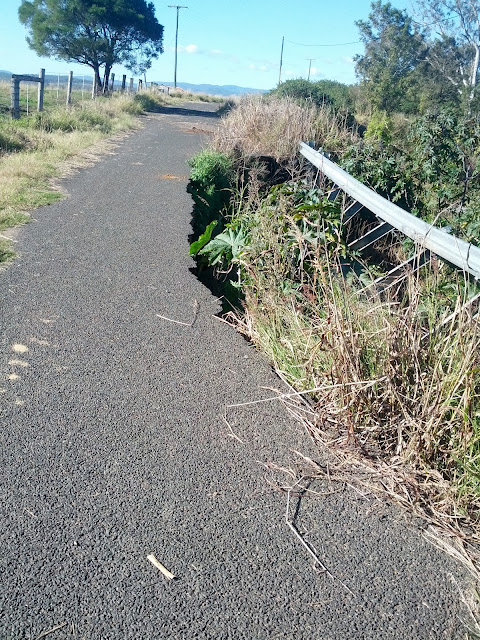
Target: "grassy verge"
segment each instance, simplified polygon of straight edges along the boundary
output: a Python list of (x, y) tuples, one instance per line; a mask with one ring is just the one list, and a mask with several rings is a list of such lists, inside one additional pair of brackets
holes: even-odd
[[(102, 151), (101, 142), (123, 132), (131, 131), (139, 126), (138, 116), (145, 111), (154, 111), (164, 104), (178, 104), (187, 99), (184, 95), (173, 97), (158, 93), (145, 92), (132, 96), (117, 93), (108, 98), (75, 102), (74, 106), (68, 110), (64, 107), (49, 107), (42, 114), (34, 113), (15, 122), (7, 116), (0, 117), (0, 234), (6, 229), (29, 221), (29, 211), (39, 206), (51, 204), (63, 196), (53, 186), (52, 180), (62, 174), (66, 165), (80, 164), (92, 158), (92, 151), (97, 154)], [(9, 241), (3, 237), (0, 241), (0, 263), (14, 256)]]
[[(380, 489), (464, 542), (480, 544), (480, 383), (479, 322), (472, 307), (464, 304), (477, 286), (438, 261), (385, 292), (371, 286), (376, 268), (360, 263), (358, 255), (350, 254), (342, 234), (342, 205), (328, 201), (326, 194), (307, 180), (299, 160), (288, 155), (302, 137), (323, 145), (328, 138), (347, 144), (355, 135), (334, 112), (310, 110), (295, 119), (292, 102), (286, 101), (283, 112), (279, 100), (261, 99), (232, 110), (214, 141), (216, 152), (224, 155), (223, 166), (217, 157), (214, 165), (227, 167), (231, 198), (219, 219), (205, 211), (214, 196), (196, 199), (203, 205), (202, 220), (211, 224), (192, 247), (200, 268), (213, 268), (220, 279), (229, 279), (242, 302), (229, 318), (270, 358), (279, 374), (300, 394), (306, 392), (310, 403), (291, 405), (298, 395), (289, 399), (290, 408), (303, 417), (315, 441), (333, 451), (335, 463), (326, 470), (314, 465), (314, 472)], [(293, 179), (271, 188), (266, 171), (253, 171), (253, 157), (272, 155), (287, 167)], [(206, 151), (194, 160), (194, 172), (206, 164)], [(272, 111), (280, 114), (281, 127), (271, 122)], [(216, 175), (210, 186), (222, 183)], [(229, 175), (233, 165), (236, 169), (236, 178)]]

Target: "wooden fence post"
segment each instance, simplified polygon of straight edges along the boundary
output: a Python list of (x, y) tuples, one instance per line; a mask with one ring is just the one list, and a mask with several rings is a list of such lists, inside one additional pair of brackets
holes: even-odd
[(92, 99), (96, 99), (97, 83), (96, 74), (94, 72), (92, 87)]
[(142, 79), (139, 79), (137, 83), (137, 92), (142, 90), (143, 84), (143, 83)]
[(44, 95), (45, 75), (45, 69), (41, 69), (39, 73), (38, 93), (37, 110), (38, 112), (42, 112), (43, 110)]
[(20, 92), (19, 89), (20, 85), (20, 81), (16, 75), (12, 75), (11, 80), (11, 115), (12, 119), (20, 119), (20, 109), (19, 96)]
[(67, 90), (67, 94), (66, 103), (67, 107), (71, 105), (72, 86), (73, 80), (73, 73), (71, 70), (69, 73), (68, 79)]
[(131, 79), (130, 77), (129, 86), (129, 92), (133, 92), (133, 87), (134, 89), (133, 85), (134, 81), (133, 76)]
[(122, 77), (122, 84), (121, 91), (124, 92), (126, 87), (126, 77), (128, 77), (124, 74)]
[(114, 92), (114, 87), (115, 73), (111, 73), (110, 91), (113, 92)]

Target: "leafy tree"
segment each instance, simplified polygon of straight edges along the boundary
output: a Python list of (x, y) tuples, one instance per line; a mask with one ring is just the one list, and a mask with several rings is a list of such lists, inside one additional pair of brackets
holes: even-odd
[(163, 52), (163, 26), (157, 22), (153, 3), (145, 0), (22, 0), (19, 10), (19, 20), (30, 31), (26, 41), (37, 54), (71, 62), (77, 62), (93, 68), (98, 88), (103, 86), (100, 71), (103, 67), (105, 87), (108, 87), (110, 72), (114, 64), (123, 63), (130, 67), (140, 51), (142, 60), (147, 63)]
[(421, 0), (421, 5), (424, 18), (430, 33), (434, 38), (434, 44), (429, 50), (427, 57), (429, 63), (443, 75), (457, 90), (460, 94), (465, 96), (469, 104), (474, 100), (479, 78), (480, 52), (480, 0)]
[(365, 55), (356, 57), (356, 73), (363, 81), (372, 106), (380, 111), (392, 112), (396, 111), (413, 112), (417, 111), (419, 102), (417, 67), (424, 54), (425, 42), (423, 36), (416, 28), (412, 20), (406, 13), (393, 7), (390, 3), (382, 4), (381, 0), (377, 0), (371, 4), (371, 11), (367, 21), (357, 21), (356, 24), (360, 32), (360, 37), (365, 46)]

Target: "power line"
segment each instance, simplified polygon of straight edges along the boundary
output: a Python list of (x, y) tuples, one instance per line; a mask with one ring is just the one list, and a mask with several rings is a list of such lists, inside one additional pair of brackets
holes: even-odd
[(311, 47), (330, 47), (343, 46), (361, 43), (361, 41), (356, 41), (343, 43), (329, 44), (309, 44), (299, 43), (287, 40), (290, 44), (293, 44), (298, 46)]

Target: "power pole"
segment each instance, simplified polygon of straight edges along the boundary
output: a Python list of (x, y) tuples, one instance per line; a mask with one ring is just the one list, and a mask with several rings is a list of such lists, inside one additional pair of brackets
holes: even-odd
[(283, 62), (283, 58), (284, 42), (284, 37), (283, 35), (282, 40), (281, 52), (280, 61), (279, 78), (278, 82), (279, 86), (281, 83), (281, 78)]
[(175, 58), (174, 81), (174, 88), (177, 88), (177, 60), (178, 40), (178, 36), (179, 14), (179, 10), (183, 8), (187, 9), (188, 7), (187, 6), (173, 5), (168, 5), (170, 9), (171, 8), (176, 8), (177, 12), (176, 23), (176, 29), (175, 52)]
[(317, 59), (313, 59), (307, 58), (308, 61), (309, 59), (309, 66), (308, 77), (308, 81), (310, 80), (310, 76), (311, 70), (312, 62), (316, 60)]

